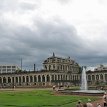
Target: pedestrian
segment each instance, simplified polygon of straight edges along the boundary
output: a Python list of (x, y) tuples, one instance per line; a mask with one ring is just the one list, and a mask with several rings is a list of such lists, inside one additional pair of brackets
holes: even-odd
[(56, 87), (56, 86), (54, 84), (53, 89), (54, 91)]
[(105, 92), (103, 96), (103, 103), (104, 107), (107, 107), (107, 93)]
[(101, 106), (98, 102), (96, 107), (101, 107)]
[(87, 107), (87, 104), (85, 103), (84, 102), (83, 107)]
[(87, 107), (93, 107), (93, 103), (92, 105), (90, 98), (89, 100), (88, 98)]
[(76, 106), (77, 107), (83, 107), (83, 104), (82, 106), (81, 100), (79, 100)]

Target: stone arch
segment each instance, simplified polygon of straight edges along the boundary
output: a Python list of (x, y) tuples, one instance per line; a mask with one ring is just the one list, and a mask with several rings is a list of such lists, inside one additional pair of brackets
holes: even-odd
[(22, 77), (22, 81), (24, 84), (25, 80), (25, 76)]
[(26, 76), (26, 81), (28, 84), (29, 80), (29, 76)]
[(6, 77), (3, 77), (3, 83), (6, 83)]
[(37, 82), (37, 78), (35, 74), (34, 78), (34, 82)]
[(33, 78), (34, 77), (30, 76), (30, 82), (33, 82)]
[(38, 75), (38, 82), (41, 82), (41, 77), (42, 76)]
[(50, 76), (48, 75), (46, 77), (48, 83), (50, 80)]
[(2, 82), (2, 78), (0, 76), (0, 85)]
[(18, 83), (18, 77), (16, 77), (16, 83)]
[(19, 82), (21, 85), (21, 76), (19, 76)]
[(12, 77), (12, 83), (14, 83), (14, 77)]
[(45, 82), (45, 77), (46, 76), (42, 75), (42, 82)]
[(8, 77), (8, 83), (11, 83), (11, 79), (12, 78)]

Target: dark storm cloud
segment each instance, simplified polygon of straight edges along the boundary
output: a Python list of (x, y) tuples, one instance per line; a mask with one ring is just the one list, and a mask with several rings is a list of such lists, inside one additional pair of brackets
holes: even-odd
[(93, 65), (97, 63), (105, 63), (106, 61), (107, 56), (105, 55), (102, 56), (100, 55), (98, 50), (94, 50), (87, 46), (88, 41), (83, 41), (85, 40), (81, 39), (76, 30), (75, 27), (65, 23), (64, 22), (55, 20), (51, 22), (43, 21), (45, 20), (39, 19), (41, 20), (34, 20), (34, 29), (30, 28), (26, 26), (15, 26), (14, 28), (9, 25), (4, 23), (0, 23), (0, 46), (0, 62), (1, 64), (6, 63), (12, 63), (20, 65), (21, 61), (21, 57), (23, 60), (23, 69), (33, 69), (33, 64), (36, 63), (36, 65), (39, 69), (40, 68), (42, 67), (42, 63), (46, 58), (51, 56), (53, 52), (58, 56), (61, 57), (66, 57), (70, 56), (73, 59), (80, 63), (80, 65)]
[(37, 26), (37, 30), (32, 30), (27, 27), (17, 27), (13, 29), (6, 29), (5, 26), (1, 25), (0, 28), (1, 39), (0, 42), (1, 46), (0, 50), (1, 62), (7, 61), (8, 62), (10, 61), (11, 63), (16, 61), (16, 63), (19, 63), (19, 59), (22, 58), (24, 59), (25, 66), (29, 65), (29, 63), (38, 63), (39, 66), (45, 58), (49, 57), (50, 53), (51, 55), (53, 51), (54, 52), (59, 55), (63, 54), (61, 55), (68, 57), (65, 55), (72, 55), (81, 47), (80, 44), (80, 40), (77, 35), (74, 27), (61, 22), (61, 23), (56, 22), (52, 23), (42, 22), (39, 21), (35, 23), (35, 26)]
[[(66, 57), (70, 56), (73, 59), (77, 61), (81, 65), (88, 65), (90, 66), (102, 63), (106, 63), (107, 56), (106, 47), (106, 43), (107, 39), (105, 33), (106, 35), (106, 29), (103, 35), (103, 38), (95, 40), (90, 41), (87, 39), (82, 35), (78, 35), (78, 29), (71, 25), (71, 21), (69, 25), (64, 21), (62, 17), (54, 14), (53, 16), (53, 13), (51, 18), (49, 15), (52, 15), (45, 10), (46, 9), (48, 10), (48, 7), (46, 8), (43, 0), (13, 0), (0, 0), (0, 62), (1, 64), (6, 63), (16, 64), (20, 65), (21, 61), (21, 57), (23, 60), (23, 69), (29, 69), (33, 68), (33, 64), (36, 63), (36, 66), (41, 69), (42, 63), (46, 58), (51, 56), (53, 52), (58, 56), (61, 57)], [(62, 7), (66, 4), (68, 4), (73, 1), (71, 0), (55, 0), (53, 3), (55, 2), (54, 6), (55, 5), (60, 3)], [(49, 8), (51, 11), (50, 7)], [(86, 35), (88, 34), (83, 34)], [(97, 39), (97, 34), (96, 37)]]

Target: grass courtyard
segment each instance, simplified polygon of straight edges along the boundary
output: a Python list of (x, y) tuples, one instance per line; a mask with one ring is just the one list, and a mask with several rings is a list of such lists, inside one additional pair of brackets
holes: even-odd
[(75, 107), (76, 104), (78, 100), (81, 100), (83, 102), (87, 102), (88, 97), (89, 98), (94, 101), (95, 100), (98, 98), (91, 96), (90, 97), (86, 96), (80, 96), (64, 95), (54, 95), (54, 92), (51, 90), (35, 90), (25, 91), (21, 90), (23, 91), (20, 91), (16, 90), (18, 91), (13, 90), (13, 91), (6, 90), (4, 91), (0, 91), (0, 107)]

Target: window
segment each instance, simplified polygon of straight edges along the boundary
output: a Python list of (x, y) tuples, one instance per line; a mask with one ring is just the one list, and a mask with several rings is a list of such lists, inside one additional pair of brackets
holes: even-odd
[(6, 66), (2, 66), (2, 68), (6, 68)]
[(6, 69), (2, 69), (2, 71), (6, 71)]
[(12, 66), (12, 68), (16, 68), (16, 66)]
[(11, 68), (11, 66), (7, 66), (7, 68)]

